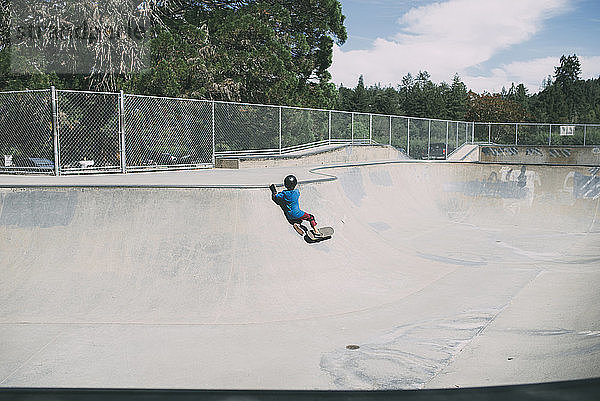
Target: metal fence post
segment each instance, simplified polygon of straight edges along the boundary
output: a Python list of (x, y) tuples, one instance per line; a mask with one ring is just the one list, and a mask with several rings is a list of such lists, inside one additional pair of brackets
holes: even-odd
[(431, 119), (429, 119), (428, 124), (428, 142), (427, 157), (428, 159), (430, 158), (430, 154), (431, 136)]
[(410, 155), (410, 118), (408, 118), (407, 121), (407, 155), (411, 156)]
[(518, 145), (518, 123), (516, 123), (515, 126), (515, 145)]
[(126, 173), (126, 160), (125, 137), (125, 125), (124, 102), (124, 93), (122, 89), (119, 94), (119, 125), (120, 147), (120, 156), (121, 172)]
[(212, 161), (213, 167), (214, 167), (216, 163), (215, 150), (215, 102), (213, 99), (212, 104)]
[(492, 144), (491, 143), (491, 122), (488, 126), (488, 143)]
[(279, 106), (279, 152), (280, 156), (282, 152), (282, 108), (283, 107)]
[(446, 137), (445, 152), (445, 156), (447, 159), (448, 154), (448, 150), (449, 134), (449, 121), (446, 121)]
[(473, 145), (474, 141), (474, 134), (475, 126), (475, 122), (472, 122), (472, 138), (471, 142)]
[(552, 124), (549, 124), (549, 138), (548, 143), (549, 147), (551, 145), (552, 129)]
[(584, 133), (583, 146), (586, 146), (586, 137), (587, 125), (584, 125)]
[(369, 132), (369, 144), (373, 143), (372, 142), (372, 119), (373, 115), (371, 113), (370, 115)]
[(351, 142), (353, 145), (354, 141), (354, 112), (352, 112), (351, 115)]
[(59, 148), (60, 142), (59, 137), (58, 116), (58, 112), (57, 108), (58, 104), (57, 99), (56, 90), (54, 86), (51, 86), (51, 97), (52, 119), (52, 131), (53, 137), (54, 159), (54, 172), (55, 176), (60, 176), (60, 152)]
[(328, 115), (328, 144), (331, 145), (331, 132), (332, 126), (331, 122), (332, 114), (331, 110), (329, 110)]
[(456, 125), (456, 148), (460, 147), (459, 146), (459, 124), (460, 124), (457, 120)]
[(392, 144), (392, 116), (389, 116), (389, 146), (393, 145)]

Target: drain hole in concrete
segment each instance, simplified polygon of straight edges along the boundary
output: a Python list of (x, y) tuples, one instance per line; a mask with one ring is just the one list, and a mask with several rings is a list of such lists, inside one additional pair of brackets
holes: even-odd
[(361, 348), (357, 345), (356, 345), (350, 344), (352, 345), (347, 345), (346, 348), (350, 350), (355, 350)]

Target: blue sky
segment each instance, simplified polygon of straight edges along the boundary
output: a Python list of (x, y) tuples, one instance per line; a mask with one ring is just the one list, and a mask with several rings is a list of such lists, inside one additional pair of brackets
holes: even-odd
[(531, 94), (539, 91), (543, 79), (553, 74), (561, 55), (578, 54), (582, 67), (582, 78), (598, 78), (600, 74), (600, 0), (340, 0), (346, 20), (348, 39), (341, 47), (335, 46), (333, 63), (330, 69), (335, 83), (354, 88), (361, 73), (367, 85), (379, 83), (384, 86), (397, 86), (408, 72), (415, 75), (421, 70), (427, 70), (434, 82), (451, 82), (456, 72), (468, 88), (480, 92), (499, 92), (503, 86), (509, 88), (512, 83), (524, 83)]

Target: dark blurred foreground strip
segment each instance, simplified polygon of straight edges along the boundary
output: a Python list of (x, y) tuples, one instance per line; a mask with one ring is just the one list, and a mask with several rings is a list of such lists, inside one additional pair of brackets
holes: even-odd
[(161, 400), (186, 401), (196, 400), (219, 401), (269, 401), (290, 400), (294, 401), (321, 400), (337, 401), (408, 400), (456, 401), (461, 400), (508, 400), (512, 401), (527, 400), (591, 400), (596, 401), (600, 399), (600, 378), (536, 384), (470, 388), (463, 388), (432, 390), (372, 391), (286, 391), (273, 390), (269, 391), (253, 390), (159, 390), (137, 389), (58, 389), (36, 388), (0, 388), (0, 401), (73, 401), (77, 400), (96, 401), (148, 401)]

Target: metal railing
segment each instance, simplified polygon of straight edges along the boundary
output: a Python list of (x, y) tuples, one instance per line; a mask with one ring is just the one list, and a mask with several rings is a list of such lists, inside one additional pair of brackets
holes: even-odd
[(563, 132), (564, 124), (504, 123), (483, 123), (281, 106), (134, 95), (119, 93), (57, 90), (53, 87), (47, 90), (0, 92), (0, 173), (31, 172), (60, 175), (79, 173), (122, 172), (157, 169), (185, 169), (214, 166), (216, 156), (287, 155), (319, 148), (349, 144), (382, 144), (402, 149), (411, 157), (418, 159), (442, 159), (465, 143), (485, 143), (535, 145), (600, 145), (600, 124), (568, 124), (570, 128)]

